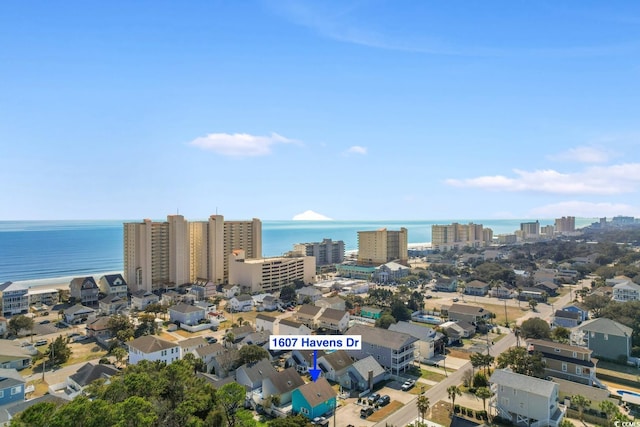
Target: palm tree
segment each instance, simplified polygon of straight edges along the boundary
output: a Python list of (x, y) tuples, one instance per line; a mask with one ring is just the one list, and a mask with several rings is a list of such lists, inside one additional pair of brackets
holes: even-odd
[(447, 388), (447, 390), (448, 396), (451, 401), (451, 412), (453, 413), (455, 406), (455, 402), (456, 396), (461, 396), (461, 391), (457, 385), (453, 385)]
[(429, 411), (430, 405), (429, 398), (423, 394), (421, 394), (417, 399), (416, 403), (422, 422), (424, 422), (425, 416), (425, 414)]
[(583, 422), (583, 414), (585, 409), (591, 405), (591, 401), (584, 396), (580, 395), (574, 395), (570, 399), (572, 403), (576, 405), (578, 409), (579, 420)]
[(481, 387), (476, 390), (476, 396), (481, 399), (482, 399), (483, 403), (483, 409), (486, 414), (486, 399), (487, 399), (491, 398), (493, 394), (491, 390), (487, 387)]
[(599, 406), (602, 412), (606, 413), (607, 423), (609, 425), (611, 425), (611, 421), (614, 416), (618, 410), (617, 406), (612, 402), (608, 400), (601, 401)]
[(235, 337), (233, 333), (231, 332), (227, 332), (224, 336), (223, 341), (224, 339), (225, 345), (226, 348), (227, 346), (227, 344), (232, 343), (235, 341)]

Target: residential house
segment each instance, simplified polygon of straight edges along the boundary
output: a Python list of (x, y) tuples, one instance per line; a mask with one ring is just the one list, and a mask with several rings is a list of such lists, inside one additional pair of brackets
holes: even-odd
[(465, 304), (460, 304), (454, 303), (446, 309), (449, 321), (465, 321), (472, 324), (477, 324), (480, 322), (486, 322), (492, 317), (492, 313), (482, 307)]
[(329, 333), (335, 333), (342, 334), (348, 328), (350, 316), (348, 312), (329, 308), (325, 308), (318, 319), (317, 325), (320, 330), (325, 330)]
[(228, 303), (229, 305), (229, 309), (233, 312), (245, 312), (252, 311), (253, 307), (253, 300), (251, 295), (245, 294), (234, 296), (230, 299)]
[(341, 377), (346, 374), (348, 367), (352, 365), (354, 362), (346, 351), (342, 350), (338, 350), (333, 352), (324, 354), (322, 357), (317, 360), (317, 365), (322, 371), (323, 376), (329, 380), (337, 383)]
[(572, 336), (581, 335), (582, 340), (577, 342), (578, 345), (583, 345), (592, 350), (593, 350), (593, 356), (603, 359), (614, 360), (624, 359), (625, 363), (629, 356), (632, 346), (632, 329), (622, 324), (606, 318), (596, 318), (584, 322), (573, 330), (579, 333)]
[(101, 316), (94, 319), (88, 322), (86, 326), (86, 331), (87, 336), (101, 340), (108, 340), (111, 336), (111, 332), (109, 328), (109, 321), (110, 317), (105, 316)]
[(312, 286), (306, 286), (296, 290), (298, 304), (313, 304), (322, 298), (322, 292), (314, 287)]
[(69, 286), (70, 293), (70, 297), (75, 298), (75, 301), (86, 306), (94, 306), (98, 305), (99, 295), (99, 288), (93, 277), (90, 276), (86, 277), (81, 277), (72, 279)]
[(450, 278), (438, 278), (433, 286), (433, 290), (441, 292), (456, 292), (457, 288), (457, 280)]
[(630, 280), (620, 283), (616, 284), (613, 288), (613, 294), (612, 299), (617, 302), (636, 301), (640, 300), (640, 285), (636, 284)]
[(273, 295), (266, 295), (262, 300), (259, 305), (258, 307), (258, 311), (269, 311), (269, 312), (277, 310), (279, 305), (279, 300), (280, 299)]
[(310, 335), (312, 331), (311, 329), (302, 323), (298, 322), (288, 319), (280, 319), (277, 325), (279, 335)]
[(122, 311), (127, 309), (129, 304), (126, 297), (123, 298), (115, 294), (108, 295), (99, 301), (99, 312), (104, 315), (110, 316), (118, 313)]
[(416, 338), (408, 334), (392, 331), (385, 329), (361, 325), (355, 325), (347, 330), (346, 335), (361, 335), (362, 345), (361, 350), (348, 350), (351, 356), (357, 359), (361, 359), (370, 355), (374, 356), (380, 364), (394, 374), (398, 374), (407, 370), (414, 361), (414, 357)]
[(225, 299), (230, 299), (235, 296), (240, 294), (241, 288), (239, 285), (233, 284), (227, 284), (222, 287), (222, 293)]
[(0, 292), (2, 299), (2, 316), (10, 316), (27, 312), (29, 308), (29, 303), (28, 288), (16, 283), (6, 282), (0, 285)]
[(542, 290), (536, 288), (530, 287), (525, 287), (519, 290), (518, 299), (522, 301), (527, 301), (532, 299), (538, 302), (546, 302), (548, 296), (546, 292)]
[(31, 366), (32, 358), (32, 354), (24, 347), (19, 347), (15, 345), (15, 341), (8, 340), (0, 340), (0, 368), (5, 369), (15, 369), (19, 371), (23, 369)]
[(600, 385), (600, 383), (596, 378), (596, 369), (597, 359), (591, 359), (592, 350), (582, 347), (545, 340), (535, 339), (526, 339), (527, 348), (530, 353), (537, 352), (541, 353), (545, 366), (545, 375), (585, 384), (590, 386), (595, 385)]
[(279, 318), (260, 313), (256, 315), (255, 324), (257, 331), (267, 331), (271, 333), (275, 333), (277, 323)]
[(480, 296), (484, 296), (488, 293), (490, 285), (484, 281), (474, 280), (466, 284), (464, 293), (468, 295)]
[(207, 346), (208, 344), (202, 336), (193, 337), (178, 342), (181, 348), (181, 354), (194, 353), (198, 349)]
[(439, 326), (446, 336), (448, 341), (447, 342), (447, 346), (450, 346), (461, 341), (464, 338), (470, 338), (476, 333), (476, 327), (465, 321), (448, 321), (443, 323)]
[(287, 405), (291, 402), (293, 390), (305, 384), (305, 382), (297, 372), (295, 368), (291, 367), (279, 372), (273, 374), (262, 380), (262, 395), (265, 399), (271, 396), (280, 396), (280, 402), (279, 406)]
[(121, 274), (109, 274), (107, 275), (103, 275), (99, 280), (99, 287), (100, 291), (106, 295), (115, 295), (122, 298), (127, 298), (128, 294), (128, 287), (126, 282)]
[(140, 360), (157, 361), (162, 361), (169, 364), (182, 358), (180, 346), (177, 343), (168, 341), (152, 335), (146, 335), (135, 339), (126, 343), (129, 350), (129, 364), (137, 364)]
[(196, 296), (196, 299), (201, 301), (216, 297), (217, 291), (217, 286), (211, 281), (203, 281), (192, 284), (191, 289), (190, 287), (190, 292)]
[(416, 359), (422, 361), (433, 358), (436, 352), (436, 344), (438, 340), (438, 333), (432, 328), (414, 324), (405, 321), (401, 321), (390, 325), (388, 329), (391, 331), (409, 334), (417, 339), (416, 346)]
[(557, 276), (557, 270), (552, 268), (540, 268), (535, 270), (533, 274), (533, 278), (535, 282), (540, 282), (547, 281), (554, 282)]
[(377, 384), (385, 380), (386, 378), (386, 371), (376, 360), (373, 356), (369, 356), (357, 361), (347, 368), (347, 375), (339, 377), (340, 384), (346, 389), (354, 391), (360, 391), (373, 390)]
[(238, 349), (242, 348), (243, 345), (247, 345), (266, 346), (268, 351), (268, 343), (271, 333), (262, 331), (256, 331), (258, 332), (253, 332), (244, 337), (240, 343)]
[(8, 330), (8, 321), (5, 317), (1, 317), (0, 315), (0, 338), (4, 338), (7, 336)]
[(28, 297), (29, 305), (35, 306), (44, 310), (44, 305), (48, 306), (52, 306), (58, 304), (59, 300), (60, 292), (58, 289), (50, 289), (44, 288), (37, 287), (33, 288), (28, 288)]
[(199, 372), (195, 376), (203, 379), (216, 390), (220, 389), (224, 385), (235, 382), (234, 378), (230, 376), (225, 378), (220, 378), (214, 374), (210, 374)]
[(584, 304), (576, 302), (574, 302), (562, 308), (563, 311), (566, 311), (575, 312), (579, 314), (579, 323), (588, 320), (589, 316), (589, 310)]
[(620, 276), (615, 276), (614, 278), (606, 279), (605, 282), (606, 285), (612, 287), (618, 284), (630, 282), (632, 282), (632, 280), (630, 277), (622, 275), (618, 275)]
[(316, 301), (315, 305), (322, 308), (332, 308), (332, 309), (344, 311), (346, 305), (344, 299), (337, 296), (332, 297), (324, 298)]
[(300, 306), (297, 312), (293, 316), (295, 320), (305, 325), (313, 330), (317, 329), (318, 320), (323, 310), (322, 308), (309, 304), (305, 304)]
[(77, 304), (65, 310), (64, 311), (64, 318), (66, 323), (71, 324), (77, 324), (82, 323), (94, 318), (96, 313), (94, 309), (84, 306), (80, 304)]
[(260, 361), (242, 365), (236, 371), (236, 382), (245, 387), (246, 390), (250, 392), (262, 387), (263, 380), (277, 373), (277, 371), (268, 360), (262, 359)]
[(514, 297), (514, 291), (510, 288), (503, 285), (499, 285), (492, 288), (489, 292), (490, 296), (501, 299), (510, 299)]
[(380, 318), (382, 313), (382, 309), (376, 307), (368, 306), (364, 306), (360, 308), (360, 316), (362, 317), (376, 320)]
[(319, 378), (317, 381), (308, 383), (296, 389), (292, 393), (292, 411), (296, 414), (301, 414), (311, 420), (329, 413), (336, 409), (336, 398), (337, 394), (325, 378)]
[(223, 354), (227, 351), (222, 344), (218, 343), (208, 344), (204, 346), (195, 348), (193, 351), (194, 354), (203, 361), (206, 366), (206, 372), (212, 372), (218, 374), (220, 373), (220, 368), (216, 362), (217, 362), (216, 358)]
[(375, 268), (373, 275), (373, 280), (379, 283), (385, 283), (394, 282), (408, 276), (411, 270), (410, 268), (401, 264), (394, 262), (389, 262)]
[(543, 281), (535, 284), (533, 288), (546, 292), (547, 295), (552, 296), (556, 296), (559, 288), (560, 287), (551, 281)]
[(203, 320), (205, 319), (205, 309), (194, 305), (189, 305), (184, 303), (180, 303), (176, 305), (169, 307), (168, 311), (169, 313), (170, 321), (175, 323), (176, 322), (187, 325), (192, 326), (199, 324)]
[(68, 377), (66, 382), (69, 392), (65, 395), (71, 399), (80, 394), (82, 394), (86, 387), (96, 380), (101, 379), (107, 380), (113, 376), (119, 374), (119, 370), (115, 366), (107, 364), (98, 364), (86, 363), (73, 374)]
[(153, 304), (159, 303), (160, 297), (153, 293), (148, 291), (140, 290), (141, 291), (134, 292), (131, 296), (131, 307), (140, 311), (145, 310), (148, 305)]
[(169, 306), (180, 303), (185, 301), (185, 295), (182, 294), (174, 290), (169, 290), (162, 294), (160, 299), (160, 303), (164, 305)]
[(551, 322), (552, 326), (558, 326), (568, 328), (572, 328), (576, 326), (580, 323), (580, 315), (578, 312), (562, 310), (556, 310), (553, 317)]
[(12, 419), (36, 404), (43, 403), (53, 404), (53, 407), (57, 409), (59, 407), (69, 402), (69, 401), (60, 397), (50, 394), (46, 394), (39, 397), (21, 401), (6, 405), (0, 406), (0, 425), (6, 427)]
[(247, 325), (238, 326), (238, 327), (231, 328), (228, 332), (232, 334), (234, 338), (234, 343), (240, 342), (244, 339), (249, 335), (255, 331), (252, 326), (247, 324)]
[(8, 375), (4, 374), (0, 375), (0, 406), (7, 405), (16, 402), (22, 402), (25, 398), (25, 380), (21, 378), (17, 371), (13, 370), (17, 375), (12, 375), (10, 372)]
[[(606, 400), (610, 401), (616, 405), (620, 404), (618, 400), (609, 396), (612, 394), (606, 389), (590, 386), (558, 378), (553, 378), (553, 381), (559, 385), (559, 401), (562, 402), (569, 401), (575, 396), (580, 395), (585, 397), (591, 402), (584, 410), (591, 409), (600, 412), (600, 403)], [(578, 409), (575, 404), (571, 404), (572, 409), (576, 410)]]
[(558, 385), (554, 382), (516, 373), (505, 369), (496, 369), (490, 377), (491, 390), (495, 393), (490, 403), (495, 409), (497, 415), (517, 426), (538, 427), (558, 427), (564, 416), (564, 411), (558, 404)]
[[(297, 371), (301, 373), (305, 373), (314, 366), (314, 350), (293, 350), (291, 353), (291, 358), (287, 362), (287, 367), (291, 366), (295, 367)], [(322, 358), (326, 353), (322, 350), (318, 350), (317, 355), (316, 364), (318, 359)]]

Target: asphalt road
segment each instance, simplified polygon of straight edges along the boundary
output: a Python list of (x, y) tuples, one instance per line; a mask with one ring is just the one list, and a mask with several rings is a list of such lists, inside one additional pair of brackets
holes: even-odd
[[(456, 371), (443, 380), (426, 391), (425, 394), (429, 399), (431, 406), (441, 400), (448, 400), (447, 388), (452, 385), (459, 385), (466, 370), (472, 369), (471, 362), (467, 362)], [(418, 415), (416, 403), (417, 396), (390, 416), (375, 425), (375, 427), (389, 427), (391, 426), (402, 427), (414, 422)], [(558, 299), (553, 305), (543, 304), (538, 304), (536, 312), (528, 312), (518, 320), (518, 324), (527, 319), (533, 317), (538, 317), (547, 320), (549, 320), (553, 314), (553, 307), (562, 307), (570, 302), (572, 292)], [(516, 335), (512, 332), (490, 347), (490, 354), (495, 357), (516, 344)]]

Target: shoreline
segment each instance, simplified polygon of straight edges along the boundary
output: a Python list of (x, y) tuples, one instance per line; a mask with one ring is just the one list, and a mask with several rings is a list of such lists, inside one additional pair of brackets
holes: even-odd
[(123, 274), (123, 271), (110, 271), (106, 272), (99, 272), (69, 276), (24, 280), (10, 282), (15, 286), (28, 289), (41, 288), (68, 289), (72, 279), (79, 277), (86, 277), (93, 276), (97, 283), (102, 275), (115, 274)]

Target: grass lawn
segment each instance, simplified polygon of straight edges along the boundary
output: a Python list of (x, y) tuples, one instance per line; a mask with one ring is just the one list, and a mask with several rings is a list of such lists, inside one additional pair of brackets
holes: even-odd
[(375, 412), (366, 419), (372, 422), (377, 422), (381, 421), (404, 405), (400, 402), (396, 401), (391, 401), (389, 404)]
[(432, 387), (431, 386), (426, 384), (421, 383), (417, 383), (414, 387), (409, 390), (409, 393), (415, 395), (419, 395), (423, 392), (428, 390)]
[(30, 398), (43, 396), (44, 395), (48, 393), (48, 383), (47, 383), (40, 378), (34, 381), (28, 383), (28, 385), (33, 385), (35, 388), (34, 392), (29, 396)]
[(165, 332), (161, 332), (159, 336), (163, 339), (169, 341), (176, 341), (176, 338), (172, 335)]
[(101, 358), (106, 356), (107, 353), (108, 352), (94, 342), (88, 342), (86, 343), (75, 343), (69, 344), (72, 351), (72, 353), (69, 359), (63, 366), (67, 366), (73, 364)]
[(421, 377), (427, 380), (435, 381), (438, 382), (443, 380), (447, 377), (444, 374), (432, 371), (431, 370), (421, 369)]
[(523, 316), (529, 309), (529, 305), (525, 302), (521, 302), (521, 307), (506, 306), (506, 318), (505, 315), (505, 306), (496, 304), (481, 304), (485, 309), (490, 311), (496, 315), (496, 317), (493, 322), (500, 325), (504, 325), (507, 319), (510, 323)]
[(431, 408), (429, 417), (426, 417), (430, 420), (434, 422), (447, 427), (451, 425), (450, 410), (450, 403), (443, 401), (437, 401)]

